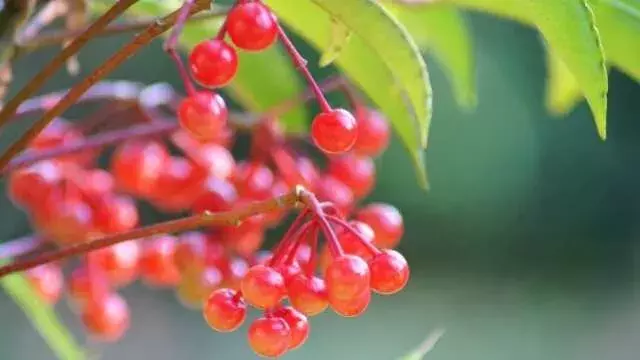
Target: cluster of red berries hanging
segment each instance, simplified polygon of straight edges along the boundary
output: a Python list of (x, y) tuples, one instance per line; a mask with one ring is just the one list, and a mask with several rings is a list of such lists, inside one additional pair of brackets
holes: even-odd
[[(253, 202), (271, 199), (304, 186), (305, 208), (273, 252), (261, 251), (266, 231), (282, 222), (287, 214), (283, 209), (246, 218), (241, 224), (128, 241), (85, 254), (81, 265), (73, 269), (66, 288), (90, 333), (107, 341), (121, 338), (130, 323), (127, 302), (116, 291), (139, 278), (152, 287), (174, 288), (180, 300), (189, 307), (203, 308), (205, 320), (217, 331), (233, 331), (244, 322), (248, 304), (265, 312), (249, 329), (249, 342), (255, 353), (274, 358), (303, 344), (309, 332), (308, 316), (315, 316), (329, 307), (342, 316), (352, 317), (364, 313), (373, 292), (385, 295), (396, 293), (404, 287), (410, 273), (405, 259), (394, 249), (404, 234), (403, 218), (395, 207), (380, 202), (357, 207), (375, 186), (374, 158), (386, 149), (389, 139), (389, 123), (377, 112), (359, 104), (354, 115), (343, 109), (332, 110), (320, 92), (322, 111), (312, 122), (311, 138), (327, 157), (328, 164), (323, 170), (308, 156), (293, 147), (296, 139), (286, 137), (276, 118), (264, 118), (251, 129), (251, 150), (249, 158), (237, 162), (231, 152), (235, 134), (222, 96), (209, 91), (191, 91), (187, 85), (188, 94), (174, 107), (181, 128), (165, 137), (134, 138), (117, 145), (111, 156), (108, 170), (96, 166), (100, 151), (95, 150), (55, 157), (10, 172), (8, 191), (12, 200), (27, 213), (40, 238), (62, 247), (102, 236), (130, 231), (139, 225), (138, 201), (145, 202), (166, 213), (232, 211)], [(198, 84), (208, 88), (220, 88), (232, 80), (238, 68), (237, 49), (256, 52), (271, 46), (279, 38), (291, 47), (272, 12), (259, 1), (241, 1), (232, 8), (218, 37), (198, 44), (189, 55), (189, 71)], [(83, 142), (88, 136), (87, 130), (59, 119), (46, 128), (29, 146), (29, 151), (40, 151)], [(50, 263), (28, 271), (28, 276), (46, 303), (56, 303), (65, 285), (61, 263)], [(137, 111), (130, 121), (148, 121), (148, 115)]]

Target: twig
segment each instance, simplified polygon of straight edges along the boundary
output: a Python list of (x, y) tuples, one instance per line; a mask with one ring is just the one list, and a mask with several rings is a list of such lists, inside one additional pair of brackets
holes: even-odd
[(93, 251), (119, 243), (135, 239), (147, 238), (159, 234), (182, 232), (206, 226), (236, 226), (249, 217), (281, 209), (289, 209), (300, 203), (303, 199), (311, 194), (299, 185), (286, 194), (263, 201), (252, 203), (242, 208), (226, 212), (214, 213), (206, 212), (176, 220), (169, 221), (95, 239), (43, 253), (28, 259), (20, 260), (4, 266), (0, 267), (0, 278), (13, 273), (27, 270), (40, 265)]
[(112, 21), (127, 9), (134, 4), (137, 0), (122, 0), (117, 2), (107, 11), (101, 16), (83, 33), (77, 37), (55, 57), (24, 87), (0, 110), (0, 126), (5, 125), (14, 114), (22, 102), (34, 95), (37, 90), (62, 66), (66, 63), (66, 61), (78, 52), (83, 46)]
[[(116, 68), (138, 50), (172, 27), (176, 20), (181, 10), (177, 10), (171, 14), (159, 20), (139, 34), (110, 58), (79, 83), (74, 86), (55, 106), (45, 113), (43, 117), (36, 121), (33, 126), (6, 150), (0, 157), (0, 171), (5, 168), (11, 159), (20, 152), (56, 117), (62, 115), (63, 112), (77, 101), (89, 88)], [(205, 10), (209, 5), (210, 0), (197, 0), (196, 4), (192, 10), (191, 14)], [(0, 126), (2, 123), (2, 114), (0, 111)], [(121, 3), (132, 0), (124, 0), (119, 2)]]

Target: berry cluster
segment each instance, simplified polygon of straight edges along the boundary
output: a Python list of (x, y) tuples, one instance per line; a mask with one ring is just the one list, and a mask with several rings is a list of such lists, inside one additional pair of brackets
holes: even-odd
[[(249, 304), (265, 314), (249, 326), (249, 342), (256, 354), (275, 358), (303, 344), (309, 333), (308, 317), (320, 314), (329, 307), (342, 316), (353, 317), (364, 313), (374, 292), (385, 296), (400, 291), (408, 281), (409, 269), (404, 257), (394, 250), (404, 233), (403, 218), (395, 207), (380, 203), (361, 205), (376, 183), (374, 158), (385, 150), (389, 141), (389, 124), (380, 113), (354, 101), (355, 117), (348, 110), (331, 108), (305, 66), (301, 66), (322, 108), (311, 124), (311, 136), (324, 166), (314, 162), (315, 155), (303, 152), (297, 139), (286, 135), (276, 117), (265, 117), (252, 126), (249, 158), (237, 161), (232, 152), (236, 133), (241, 130), (229, 121), (225, 100), (216, 92), (196, 90), (189, 77), (184, 78), (187, 96), (167, 103), (180, 126), (165, 132), (123, 140), (108, 155), (109, 166), (105, 169), (97, 166), (102, 155), (97, 146), (85, 151), (52, 156), (11, 171), (7, 188), (12, 201), (27, 213), (39, 237), (48, 243), (64, 247), (108, 236), (134, 233), (139, 221), (138, 203), (145, 202), (161, 212), (203, 214), (231, 212), (294, 192), (303, 208), (291, 227), (272, 252), (261, 250), (267, 231), (287, 219), (287, 208), (282, 207), (244, 218), (236, 224), (171, 234), (154, 232), (144, 239), (137, 236), (84, 254), (81, 263), (71, 271), (66, 287), (89, 333), (107, 341), (121, 338), (129, 324), (129, 308), (117, 290), (139, 279), (151, 287), (172, 288), (187, 307), (202, 308), (207, 323), (215, 330), (226, 332), (235, 330), (244, 322)], [(262, 51), (280, 39), (298, 66), (304, 63), (269, 9), (259, 1), (240, 1), (232, 7), (218, 36), (194, 46), (189, 57), (190, 74), (197, 84), (213, 90), (232, 82), (238, 67), (237, 51)], [(41, 153), (88, 141), (90, 131), (59, 118), (29, 144), (28, 152)], [(63, 263), (50, 263), (28, 270), (28, 276), (45, 302), (54, 304), (64, 288)], [(147, 106), (140, 105), (127, 120), (163, 124)]]

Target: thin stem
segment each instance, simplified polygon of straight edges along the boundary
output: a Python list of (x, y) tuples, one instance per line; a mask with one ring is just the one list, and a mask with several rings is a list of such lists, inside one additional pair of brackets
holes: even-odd
[(356, 238), (372, 255), (376, 255), (380, 253), (380, 250), (377, 248), (370, 242), (364, 239), (363, 236), (352, 227), (343, 220), (335, 216), (327, 216), (328, 221), (335, 224), (339, 225), (356, 237)]
[(195, 88), (186, 69), (181, 56), (176, 49), (179, 41), (179, 37), (185, 24), (189, 17), (191, 10), (195, 4), (195, 0), (185, 0), (180, 10), (178, 17), (172, 30), (163, 47), (164, 51), (170, 56), (176, 65), (183, 84), (188, 95), (195, 95)]
[(311, 253), (309, 261), (305, 265), (305, 274), (309, 277), (313, 275), (317, 265), (318, 251), (319, 236), (318, 231), (320, 230), (316, 227), (313, 232), (311, 236)]
[(322, 112), (331, 112), (332, 108), (326, 99), (322, 91), (313, 77), (306, 65), (307, 62), (298, 51), (295, 46), (288, 37), (280, 25), (278, 25), (278, 35), (285, 48), (285, 49), (291, 58), (294, 64), (299, 70), (308, 82), (318, 102)]
[[(299, 247), (304, 241), (303, 241), (317, 226), (315, 219), (304, 224), (300, 227), (295, 235), (291, 237), (292, 241), (288, 245), (283, 251), (283, 255), (280, 257), (282, 265), (290, 265), (296, 257)], [(277, 266), (281, 264), (273, 264)], [(284, 259), (281, 258), (284, 257)]]
[(0, 173), (5, 173), (45, 160), (62, 156), (99, 148), (112, 144), (116, 144), (129, 139), (142, 138), (167, 134), (175, 131), (179, 129), (179, 124), (174, 122), (156, 121), (157, 122), (143, 124), (120, 130), (116, 130), (102, 133), (86, 138), (81, 141), (52, 148), (24, 154), (13, 159)]
[(273, 255), (269, 263), (271, 267), (278, 262), (281, 254), (288, 244), (290, 240), (293, 236), (299, 227), (303, 225), (305, 219), (309, 213), (308, 209), (303, 209), (293, 222), (281, 240), (273, 251)]
[[(21, 151), (56, 117), (61, 115), (64, 111), (75, 103), (91, 86), (107, 75), (116, 68), (138, 50), (149, 43), (155, 38), (169, 29), (175, 23), (180, 11), (176, 11), (153, 24), (133, 39), (82, 81), (74, 86), (55, 106), (48, 111), (24, 134), (5, 151), (0, 158), (0, 172), (4, 169), (11, 159)], [(197, 0), (196, 6), (192, 10), (192, 12), (198, 12), (207, 8), (209, 0)], [(132, 0), (123, 0), (118, 3), (124, 3)], [(2, 113), (0, 113), (0, 126), (2, 121)]]
[(47, 263), (86, 253), (130, 240), (149, 238), (155, 235), (180, 232), (202, 227), (217, 226), (236, 226), (245, 219), (252, 216), (281, 209), (288, 209), (293, 207), (301, 201), (303, 197), (308, 196), (308, 192), (301, 187), (298, 187), (286, 194), (263, 201), (253, 203), (241, 208), (226, 212), (214, 213), (208, 212), (179, 219), (156, 224), (128, 231), (91, 240), (44, 253), (29, 259), (22, 260), (0, 267), (0, 278), (13, 273), (23, 271)]
[(315, 195), (311, 193), (307, 193), (301, 200), (315, 216), (322, 229), (324, 235), (327, 241), (327, 243), (331, 252), (334, 257), (339, 257), (345, 255), (341, 245), (338, 240), (335, 232), (330, 225), (327, 219), (327, 215), (324, 213), (323, 204), (317, 199)]
[(86, 44), (91, 39), (111, 22), (136, 2), (138, 0), (122, 0), (117, 2), (91, 25), (87, 30), (77, 37), (65, 47), (24, 87), (0, 110), (0, 127), (5, 125), (14, 114), (22, 102), (34, 95), (49, 78)]

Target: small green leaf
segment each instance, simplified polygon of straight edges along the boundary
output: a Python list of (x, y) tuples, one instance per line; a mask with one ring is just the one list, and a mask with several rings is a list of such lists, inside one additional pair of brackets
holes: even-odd
[(552, 50), (548, 49), (547, 54), (547, 69), (548, 73), (547, 77), (545, 97), (545, 104), (549, 112), (556, 116), (565, 115), (570, 111), (584, 98), (580, 88), (573, 75), (566, 66), (562, 60), (555, 56)]
[(427, 354), (432, 350), (440, 339), (444, 334), (444, 330), (437, 330), (432, 333), (428, 335), (418, 347), (407, 354), (399, 358), (398, 360), (423, 360)]
[(57, 318), (52, 308), (41, 302), (39, 296), (33, 289), (30, 283), (21, 274), (13, 274), (0, 279), (0, 285), (22, 310), (59, 359), (64, 360), (76, 360), (85, 359), (85, 353), (75, 342), (71, 334)]
[(322, 54), (322, 55), (319, 61), (319, 67), (325, 67), (331, 64), (340, 54), (342, 50), (349, 40), (352, 33), (350, 29), (342, 23), (332, 18), (332, 34), (330, 43)]
[[(305, 89), (291, 61), (278, 45), (264, 51), (259, 53), (252, 53), (239, 51), (239, 69), (232, 83), (225, 87), (233, 98), (250, 111), (263, 112), (283, 101), (296, 97)], [(180, 44), (188, 50), (201, 41), (212, 38), (217, 32), (222, 23), (222, 17), (218, 19), (195, 22), (186, 25), (180, 39)], [(178, 8), (182, 4), (182, 0), (140, 0), (126, 13), (133, 16), (150, 18), (163, 16)], [(288, 132), (301, 132), (306, 130), (309, 120), (305, 106), (300, 104), (281, 116), (281, 120)], [(104, 5), (99, 2), (92, 2), (93, 10), (104, 10)]]
[(454, 7), (449, 5), (431, 6), (404, 5), (396, 0), (388, 1), (385, 5), (407, 29), (418, 45), (423, 49), (429, 49), (446, 70), (454, 89), (458, 103), (464, 107), (470, 108), (475, 106), (477, 101), (476, 91), (475, 60), (473, 52), (472, 39), (468, 25), (463, 15)]
[(398, 134), (409, 151), (416, 167), (421, 185), (427, 187), (426, 172), (422, 149), (425, 145), (431, 113), (431, 92), (429, 80), (425, 65), (417, 47), (410, 38), (404, 28), (384, 9), (372, 0), (313, 0), (309, 1), (265, 0), (283, 22), (317, 48), (322, 49), (330, 42), (332, 17), (339, 20), (354, 33), (335, 62), (345, 75), (363, 91), (390, 120)]

